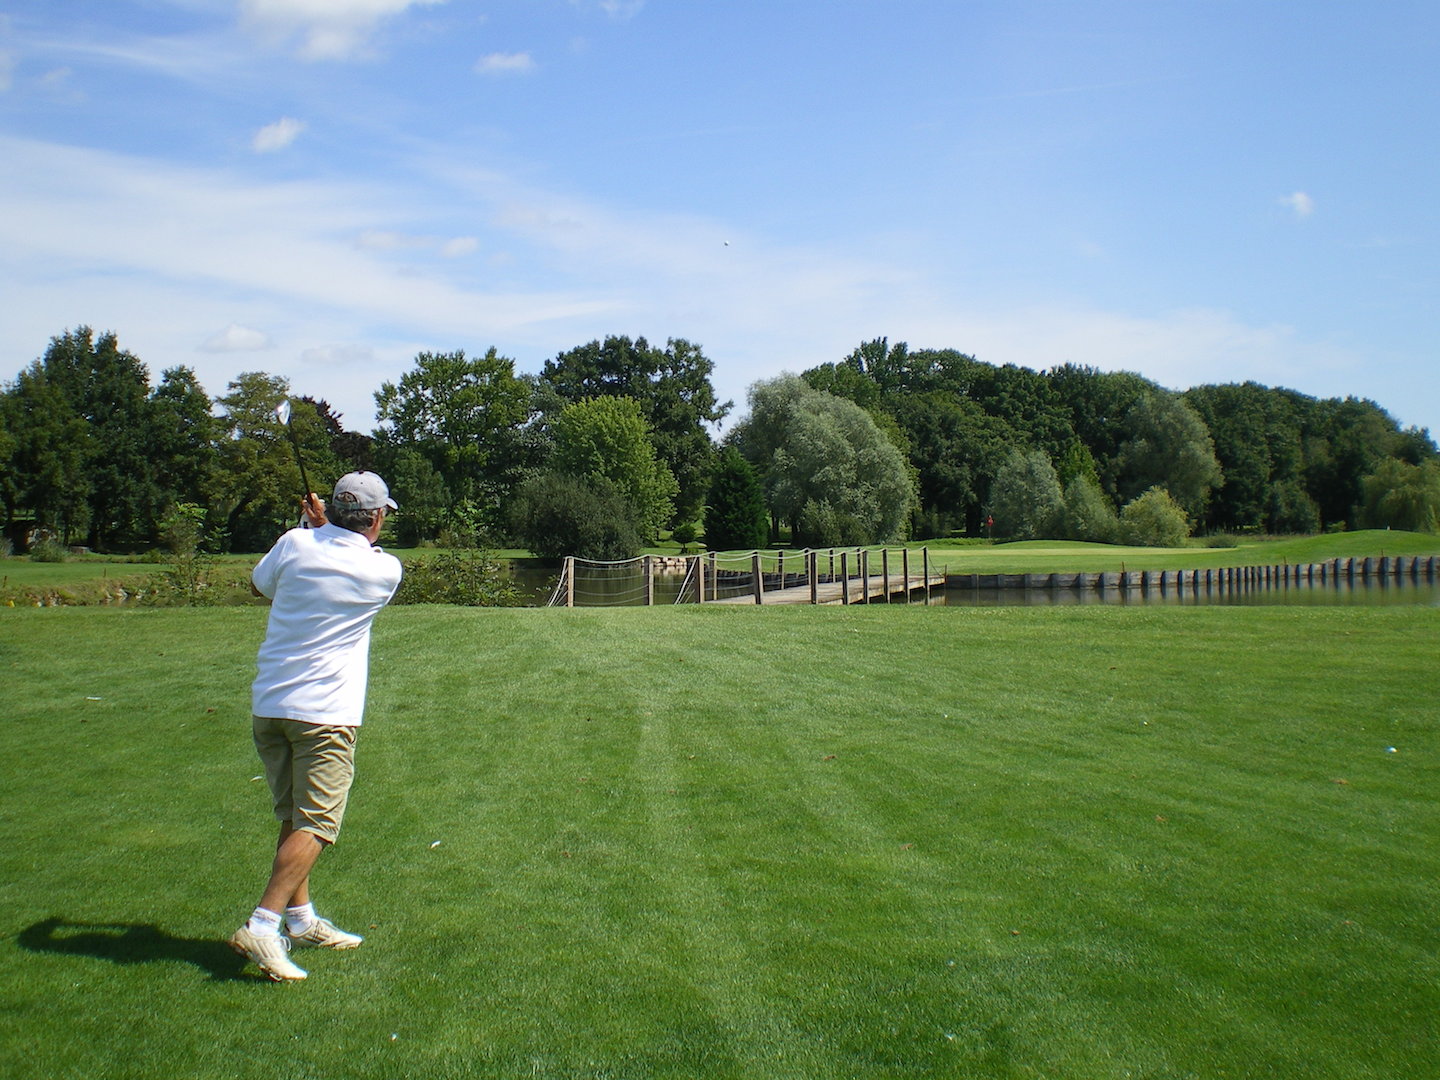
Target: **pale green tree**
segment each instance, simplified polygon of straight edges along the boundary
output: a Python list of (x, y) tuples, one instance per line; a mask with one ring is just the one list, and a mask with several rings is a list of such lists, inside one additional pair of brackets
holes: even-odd
[(1434, 459), (1415, 466), (1391, 457), (1383, 461), (1374, 473), (1364, 479), (1361, 525), (1371, 528), (1387, 528), (1430, 533), (1440, 532), (1440, 466)]
[(998, 471), (991, 488), (990, 508), (997, 534), (1015, 539), (1035, 539), (1056, 536), (1060, 528), (1064, 505), (1064, 495), (1055, 469), (1048, 456), (1041, 450), (1024, 450), (1012, 449)]
[(653, 540), (670, 520), (678, 486), (669, 469), (658, 458), (640, 403), (631, 398), (601, 397), (576, 402), (564, 408), (553, 424), (554, 449), (551, 464), (554, 471), (577, 478), (597, 478), (606, 480), (635, 507), (640, 533)]
[(751, 414), (736, 430), (734, 443), (761, 474), (772, 519), (789, 523), (794, 543), (821, 546), (866, 544), (903, 538), (915, 498), (914, 483), (904, 455), (876, 424), (868, 412), (852, 402), (815, 389), (794, 375), (756, 384), (750, 391)]
[(1119, 521), (1113, 503), (1104, 493), (1094, 475), (1081, 474), (1073, 477), (1065, 487), (1059, 533), (1063, 539), (1101, 543), (1113, 543), (1119, 536)]

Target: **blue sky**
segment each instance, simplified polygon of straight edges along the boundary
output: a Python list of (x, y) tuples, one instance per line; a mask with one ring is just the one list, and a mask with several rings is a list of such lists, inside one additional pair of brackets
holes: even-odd
[(1440, 160), (1440, 3), (1426, 2), (789, 0), (0, 0), (0, 376), (11, 378), (61, 332), (82, 324), (113, 331), (153, 372), (189, 364), (212, 395), (245, 370), (288, 375), (296, 392), (329, 399), (353, 429), (370, 430), (375, 388), (409, 370), (417, 352), (497, 348), (528, 372), (565, 349), (608, 334), (691, 339), (714, 361), (716, 389), (742, 412), (752, 382), (838, 359), (878, 336), (1041, 369), (1068, 362), (1139, 372), (1171, 388), (1250, 379), (1319, 396), (1369, 396), (1403, 423), (1440, 432), (1440, 380), (1436, 376)]

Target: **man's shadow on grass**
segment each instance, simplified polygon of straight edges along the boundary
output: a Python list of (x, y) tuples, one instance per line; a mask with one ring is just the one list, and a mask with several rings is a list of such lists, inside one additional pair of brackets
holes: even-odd
[(20, 931), (17, 941), (20, 946), (31, 951), (90, 957), (118, 964), (150, 963), (160, 961), (181, 961), (195, 965), (217, 981), (244, 980), (256, 978), (245, 974), (246, 959), (236, 954), (225, 941), (181, 938), (167, 933), (152, 925), (82, 923), (51, 917)]

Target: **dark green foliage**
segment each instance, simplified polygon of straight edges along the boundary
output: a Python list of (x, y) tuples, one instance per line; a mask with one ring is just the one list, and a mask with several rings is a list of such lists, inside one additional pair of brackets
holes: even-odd
[[(440, 490), (425, 483), (425, 506), (414, 521), (421, 538), (433, 539), (455, 506), (467, 501), (481, 508), (487, 526), (499, 523), (503, 499), (529, 468), (538, 464), (527, 430), (533, 414), (531, 385), (514, 374), (514, 360), (501, 356), (492, 346), (482, 358), (468, 358), (464, 352), (418, 354), (414, 369), (402, 376), (398, 384), (386, 381), (375, 394), (377, 422), (373, 455), (383, 477), (387, 469), (394, 471), (404, 451), (419, 454), (442, 481)], [(429, 500), (443, 489), (443, 505), (437, 514)], [(417, 467), (409, 463), (402, 467), (413, 476), (420, 475)]]
[(1154, 391), (1141, 396), (1126, 415), (1125, 424), (1127, 438), (1120, 448), (1116, 464), (1118, 492), (1123, 499), (1131, 499), (1154, 487), (1164, 487), (1189, 516), (1199, 521), (1207, 506), (1211, 490), (1223, 480), (1211, 436), (1202, 418), (1181, 396), (1165, 391)]
[(617, 561), (637, 557), (643, 546), (640, 518), (636, 508), (609, 482), (598, 478), (586, 480), (558, 473), (542, 473), (528, 479), (518, 488), (510, 508), (510, 529), (525, 547), (541, 558), (554, 559), (570, 556), (600, 561)]
[[(288, 379), (259, 372), (246, 372), (231, 382), (217, 403), (224, 411), (219, 421), (222, 430), (215, 503), (232, 551), (265, 551), (279, 535), (299, 522), (303, 483), (292, 445), (275, 414), (275, 406), (290, 395)], [(301, 448), (312, 487), (324, 498), (340, 474), (340, 466), (331, 453), (329, 436), (313, 404), (294, 399), (290, 425)]]
[(476, 607), (513, 607), (522, 604), (521, 591), (490, 552), (474, 548), (459, 551), (439, 553), (426, 558), (412, 560), (406, 564), (401, 583), (393, 602), (397, 604), (448, 604)]
[(710, 487), (708, 503), (705, 509), (705, 541), (710, 550), (752, 550), (764, 546), (768, 538), (768, 518), (760, 481), (754, 470), (737, 449), (732, 446), (722, 450)]
[(731, 402), (717, 403), (711, 379), (714, 366), (699, 346), (683, 339), (669, 339), (664, 350), (650, 345), (644, 337), (612, 336), (566, 351), (544, 365), (539, 380), (563, 403), (576, 404), (588, 398), (609, 397), (629, 398), (639, 402), (653, 440), (657, 457), (675, 478), (678, 488), (670, 521), (693, 520), (699, 513), (707, 492), (714, 447), (707, 428), (724, 418), (731, 408)]
[(400, 545), (412, 546), (437, 537), (442, 529), (451, 503), (443, 479), (430, 462), (419, 450), (411, 446), (391, 447), (384, 449), (379, 469), (400, 509), (389, 520)]

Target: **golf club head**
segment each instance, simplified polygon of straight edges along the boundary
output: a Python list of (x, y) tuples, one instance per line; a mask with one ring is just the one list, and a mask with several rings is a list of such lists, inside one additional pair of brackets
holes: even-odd
[(275, 414), (279, 422), (283, 426), (288, 426), (291, 416), (291, 405), (288, 398), (282, 400), (275, 408)]

